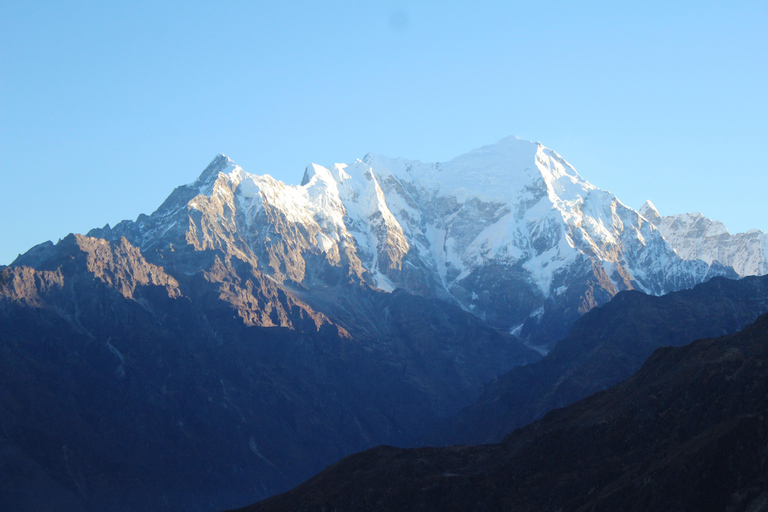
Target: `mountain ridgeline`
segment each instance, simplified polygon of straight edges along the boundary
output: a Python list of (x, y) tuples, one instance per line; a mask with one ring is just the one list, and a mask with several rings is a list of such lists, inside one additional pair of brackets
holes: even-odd
[[(238, 507), (288, 489), (345, 456), (381, 444), (412, 446), (425, 440), (435, 443), (499, 440), (508, 431), (629, 376), (656, 347), (737, 331), (766, 311), (765, 278), (732, 279), (765, 273), (768, 247), (761, 232), (751, 232), (727, 263), (728, 232), (710, 236), (684, 222), (669, 222), (647, 207), (639, 213), (584, 180), (561, 156), (540, 144), (509, 138), (444, 163), (431, 164), (371, 155), (348, 165), (308, 166), (300, 186), (289, 186), (266, 175), (251, 175), (223, 156), (216, 157), (195, 182), (177, 188), (153, 214), (33, 247), (0, 273), (0, 508), (12, 510), (115, 511), (210, 511)], [(677, 249), (678, 242), (697, 251)]]
[[(301, 186), (288, 186), (266, 175), (250, 175), (224, 156), (217, 156), (194, 183), (176, 189), (154, 214), (90, 232), (91, 236), (113, 241), (124, 237), (157, 265), (171, 250), (193, 252), (219, 250), (250, 265), (285, 287), (292, 288), (321, 312), (327, 303), (326, 288), (359, 283), (387, 292), (400, 288), (414, 294), (452, 302), (497, 328), (506, 330), (543, 350), (549, 350), (579, 316), (623, 290), (634, 289), (657, 295), (688, 288), (718, 275), (734, 278), (739, 274), (717, 262), (680, 258), (654, 224), (610, 194), (586, 182), (561, 156), (539, 144), (510, 137), (447, 162), (431, 164), (372, 155), (348, 165), (339, 163), (328, 168), (312, 164), (306, 169)], [(198, 272), (206, 267), (184, 262), (186, 272)]]

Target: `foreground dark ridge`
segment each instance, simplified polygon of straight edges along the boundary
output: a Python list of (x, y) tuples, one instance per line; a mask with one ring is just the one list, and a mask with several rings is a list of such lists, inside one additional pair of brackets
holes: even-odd
[(768, 433), (768, 314), (740, 333), (716, 339), (705, 339), (683, 348), (659, 348), (636, 375), (625, 382), (565, 408), (547, 414), (543, 419), (516, 431), (496, 445), (439, 448), (401, 449), (382, 446), (344, 459), (293, 490), (246, 508), (240, 512), (308, 511), (465, 511), (469, 510), (568, 511), (768, 511), (768, 470), (766, 445)]

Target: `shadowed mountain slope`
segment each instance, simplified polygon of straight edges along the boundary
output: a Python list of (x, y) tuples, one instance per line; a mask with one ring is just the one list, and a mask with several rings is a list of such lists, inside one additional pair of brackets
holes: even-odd
[(682, 346), (696, 339), (733, 333), (752, 322), (761, 314), (768, 312), (768, 278), (764, 276), (730, 280), (717, 278), (691, 289), (657, 297), (631, 291), (621, 293), (605, 306), (594, 309), (577, 321), (567, 338), (561, 341), (546, 357), (530, 365), (515, 368), (495, 379), (487, 386), (477, 402), (443, 424), (436, 431), (421, 440), (427, 445), (470, 444), (497, 442), (514, 429), (541, 417), (548, 411), (570, 404), (595, 392), (608, 388), (633, 374), (656, 348), (663, 346)]
[[(399, 292), (390, 295), (361, 285), (349, 294), (368, 306), (366, 323), (347, 321), (350, 331), (313, 309), (306, 301), (237, 258), (217, 250), (168, 252), (161, 259), (163, 266), (148, 262), (125, 238), (112, 242), (76, 234), (34, 254), (36, 268), (14, 265), (0, 271), (0, 439), (0, 510), (35, 511), (57, 502), (59, 511), (143, 510), (214, 510), (239, 505), (289, 488), (345, 455), (385, 442), (405, 446), (439, 420), (470, 404), (492, 376), (539, 357), (508, 333), (501, 333), (456, 306)], [(203, 270), (193, 273), (179, 271), (194, 265)]]
[(246, 508), (241, 512), (380, 511), (596, 511), (764, 511), (768, 498), (768, 316), (763, 316), (753, 325), (736, 334), (720, 338), (701, 340), (682, 348), (658, 348), (638, 373), (620, 385), (547, 415), (541, 420), (515, 431), (497, 445), (404, 449), (380, 447), (346, 458), (295, 489)]

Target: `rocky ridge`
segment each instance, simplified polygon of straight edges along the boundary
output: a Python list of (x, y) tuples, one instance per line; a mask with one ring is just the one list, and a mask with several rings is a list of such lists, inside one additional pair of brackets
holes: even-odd
[(662, 216), (649, 200), (638, 212), (657, 227), (678, 255), (685, 260), (701, 260), (710, 264), (716, 261), (722, 264), (733, 268), (740, 276), (761, 275), (768, 273), (768, 235), (760, 230), (750, 230), (744, 233), (731, 234), (721, 222), (712, 220), (697, 212), (667, 216)]

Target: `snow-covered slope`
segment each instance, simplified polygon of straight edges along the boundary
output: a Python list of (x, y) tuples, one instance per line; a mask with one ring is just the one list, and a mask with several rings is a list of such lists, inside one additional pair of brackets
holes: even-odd
[(651, 202), (647, 201), (639, 211), (642, 215), (655, 224), (680, 257), (686, 260), (700, 259), (710, 264), (716, 261), (724, 265), (732, 267), (741, 276), (768, 274), (768, 235), (761, 230), (751, 230), (744, 233), (731, 234), (721, 222), (712, 220), (697, 212), (666, 216), (662, 216)]
[(509, 137), (441, 164), (370, 155), (349, 164), (309, 165), (299, 186), (289, 186), (266, 175), (251, 175), (220, 154), (194, 183), (178, 188), (154, 214), (90, 233), (109, 238), (126, 236), (145, 251), (184, 246), (196, 251), (219, 249), (254, 266), (284, 285), (311, 293), (314, 288), (356, 283), (369, 285), (388, 291), (401, 287), (417, 294), (450, 299), (495, 326), (509, 330), (545, 346), (559, 338), (574, 319), (624, 289), (637, 289), (656, 295), (692, 286), (714, 275), (736, 275), (720, 265), (678, 257), (653, 224), (611, 194), (588, 183), (557, 153), (537, 143)]

